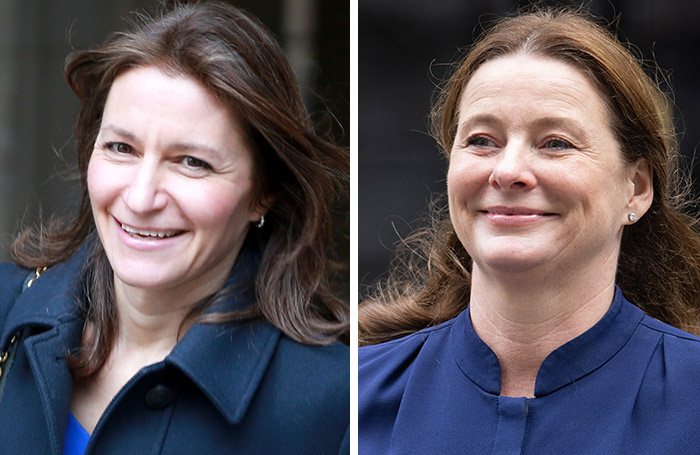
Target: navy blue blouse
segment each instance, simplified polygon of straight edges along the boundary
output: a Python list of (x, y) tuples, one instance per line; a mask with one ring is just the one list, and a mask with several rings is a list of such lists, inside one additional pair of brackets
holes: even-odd
[(538, 454), (700, 454), (700, 339), (649, 317), (623, 297), (617, 288), (614, 302), (604, 317), (588, 331), (552, 352), (541, 365), (536, 379), (535, 398), (500, 396), (500, 368), (496, 356), (474, 331), (467, 310), (452, 320), (406, 337), (359, 350), (359, 454)]

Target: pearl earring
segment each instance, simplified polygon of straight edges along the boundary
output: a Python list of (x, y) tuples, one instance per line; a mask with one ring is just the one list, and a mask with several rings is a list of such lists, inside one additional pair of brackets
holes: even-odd
[(628, 214), (628, 218), (630, 222), (634, 222), (637, 221), (638, 217), (639, 216), (635, 213), (637, 212), (632, 212)]

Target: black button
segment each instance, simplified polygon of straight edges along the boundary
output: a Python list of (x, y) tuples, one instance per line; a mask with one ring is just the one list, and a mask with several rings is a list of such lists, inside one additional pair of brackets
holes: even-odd
[(159, 384), (154, 387), (146, 393), (145, 400), (146, 405), (150, 408), (155, 409), (162, 409), (168, 406), (172, 402), (174, 398), (174, 394), (172, 390), (165, 385)]

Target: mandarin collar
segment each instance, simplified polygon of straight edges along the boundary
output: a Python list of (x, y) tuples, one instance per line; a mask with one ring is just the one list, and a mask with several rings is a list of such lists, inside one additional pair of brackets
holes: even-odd
[[(644, 316), (643, 312), (624, 298), (620, 289), (616, 285), (613, 303), (604, 316), (590, 329), (555, 350), (547, 356), (538, 371), (535, 386), (535, 398), (549, 394), (578, 380), (601, 366), (616, 354), (628, 341)], [(495, 354), (479, 337), (472, 326), (468, 308), (456, 318), (450, 338), (455, 360), (461, 370), (469, 379), (486, 392), (495, 395), (499, 395), (501, 386), (501, 372), (499, 363)]]

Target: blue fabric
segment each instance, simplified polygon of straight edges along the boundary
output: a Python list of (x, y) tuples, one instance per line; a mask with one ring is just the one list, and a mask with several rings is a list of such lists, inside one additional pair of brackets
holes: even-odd
[(90, 438), (90, 435), (75, 418), (72, 413), (69, 413), (63, 451), (63, 455), (84, 455), (88, 443)]
[(700, 447), (700, 339), (648, 317), (626, 300), (617, 288), (613, 304), (604, 317), (590, 330), (551, 353), (543, 363), (536, 378), (535, 399), (500, 397), (500, 368), (496, 356), (474, 331), (467, 311), (450, 321), (403, 338), (359, 349), (359, 454), (523, 454), (551, 455), (570, 454), (699, 454)]
[[(163, 361), (143, 368), (119, 391), (101, 417), (90, 437), (85, 455), (158, 454), (162, 455), (219, 454), (349, 454), (349, 348), (338, 343), (327, 346), (308, 346), (293, 341), (267, 322), (260, 319), (238, 324), (202, 324), (192, 326)], [(0, 346), (5, 346), (12, 334), (22, 329), (24, 334), (0, 400), (0, 455), (33, 454), (60, 454), (64, 445), (73, 384), (65, 353), (79, 346), (84, 322), (77, 305), (85, 297), (82, 272), (86, 252), (84, 248), (69, 260), (51, 267), (26, 291), (20, 294), (21, 285), (29, 272), (12, 264), (0, 264), (0, 307), (12, 306), (6, 321), (0, 321)], [(242, 250), (228, 283), (234, 291), (215, 306), (218, 311), (229, 311), (254, 304), (253, 282), (257, 268), (257, 254)]]

